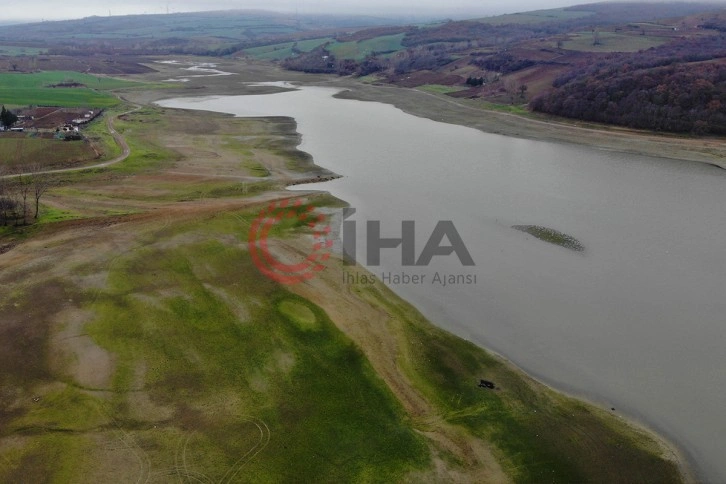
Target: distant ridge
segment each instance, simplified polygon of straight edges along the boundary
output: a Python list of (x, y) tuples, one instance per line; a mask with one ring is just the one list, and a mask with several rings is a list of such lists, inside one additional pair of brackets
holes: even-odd
[(282, 13), (260, 10), (224, 10), (220, 11), (189, 12), (162, 14), (143, 14), (116, 16), (93, 16), (80, 19), (8, 24), (0, 26), (0, 41), (72, 41), (76, 42), (102, 39), (107, 40), (132, 39), (210, 37), (238, 40), (250, 40), (312, 30), (359, 28), (400, 23), (400, 19), (360, 15), (338, 15)]

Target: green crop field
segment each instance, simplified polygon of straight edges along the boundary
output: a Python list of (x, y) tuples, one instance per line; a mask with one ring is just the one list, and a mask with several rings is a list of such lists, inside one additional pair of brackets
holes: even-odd
[(358, 42), (353, 41), (349, 42), (336, 42), (331, 44), (328, 48), (330, 52), (338, 58), (361, 60), (367, 56), (375, 52), (382, 53), (391, 53), (403, 49), (401, 42), (405, 34), (399, 34), (382, 36)]
[[(12, 106), (37, 105), (44, 105), (68, 107), (78, 106), (103, 108), (116, 105), (119, 101), (107, 91), (114, 89), (137, 86), (137, 83), (116, 79), (66, 71), (55, 71), (35, 73), (0, 73), (0, 104)], [(49, 87), (53, 84), (75, 82), (87, 86), (74, 88), (60, 87)]]

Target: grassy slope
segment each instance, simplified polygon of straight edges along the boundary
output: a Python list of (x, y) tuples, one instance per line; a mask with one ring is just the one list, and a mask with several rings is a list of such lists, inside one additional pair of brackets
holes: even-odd
[[(401, 362), (413, 382), (438, 406), (446, 421), (463, 427), (496, 447), (507, 472), (517, 482), (679, 482), (675, 467), (656, 456), (659, 452), (649, 437), (601, 410), (555, 392), (523, 375), (503, 362), (470, 343), (432, 326), (410, 305), (398, 299), (386, 287), (366, 286), (360, 289), (362, 296), (388, 311), (398, 325)], [(476, 384), (480, 378), (492, 381), (498, 386), (496, 390), (481, 389)]]
[[(226, 214), (140, 232), (137, 249), (114, 258), (103, 290), (84, 290), (64, 282), (61, 297), (72, 299), (93, 315), (84, 330), (115, 358), (110, 394), (66, 379), (41, 393), (43, 402), (5, 420), (0, 431), (3, 463), (0, 467), (0, 481), (10, 482), (27, 475), (56, 482), (93, 482), (94, 472), (123, 459), (103, 449), (116, 445), (122, 431), (155, 470), (173, 465), (181, 444), (195, 474), (217, 481), (245, 464), (245, 477), (252, 481), (351, 482), (373, 476), (383, 480), (398, 480), (411, 470), (428, 466), (428, 455), (423, 441), (408, 426), (402, 409), (356, 347), (340, 333), (319, 308), (258, 275), (244, 246), (245, 229), (256, 212)], [(39, 371), (25, 373), (24, 381), (14, 379), (14, 371), (4, 373), (3, 387), (37, 388), (49, 375), (44, 361), (28, 362)], [(81, 278), (103, 269), (103, 264), (83, 263), (71, 269)], [(61, 281), (42, 282), (37, 290), (51, 297)], [(6, 302), (24, 310), (31, 302), (22, 294)], [(252, 461), (241, 458), (258, 444), (263, 452)], [(120, 471), (119, 479), (131, 478), (137, 467)], [(22, 435), (24, 441), (8, 450), (8, 442)]]
[(328, 48), (330, 52), (340, 59), (347, 58), (361, 60), (374, 52), (384, 53), (388, 53), (402, 49), (401, 41), (406, 34), (397, 34), (393, 35), (387, 35), (361, 41), (339, 42), (332, 43)]
[(290, 42), (268, 45), (246, 49), (245, 53), (261, 60), (280, 60), (289, 57), (293, 55), (293, 46), (303, 52), (308, 52), (323, 44), (333, 41), (333, 38), (319, 38), (317, 39), (312, 39), (295, 42)]
[[(202, 473), (215, 477), (244, 453), (246, 442), (230, 445), (225, 440), (225, 427), (239, 427), (238, 415), (253, 414), (265, 422), (274, 438), (264, 456), (248, 469), (258, 482), (282, 478), (308, 481), (329, 480), (348, 481), (368, 472), (394, 479), (410, 466), (427, 462), (421, 441), (402, 424), (403, 413), (364, 360), (319, 309), (258, 277), (245, 250), (212, 240), (163, 251), (148, 248), (120, 261), (111, 275), (109, 289), (97, 297), (92, 309), (99, 316), (87, 329), (101, 345), (120, 356), (114, 384), (119, 407), (124, 405), (123, 395), (131, 389), (135, 368), (144, 363), (150, 369), (145, 383), (153, 400), (176, 407), (176, 413), (201, 409), (217, 395), (233, 395), (226, 416), (202, 413), (195, 422), (204, 453), (211, 457)], [(190, 233), (241, 236), (239, 226), (247, 221), (228, 216), (194, 227), (182, 227), (178, 234), (168, 231), (149, 237), (157, 244), (172, 236)], [(300, 327), (280, 306), (293, 303), (305, 307), (319, 324), (312, 330)], [(240, 319), (229, 300), (243, 306), (249, 315)], [(157, 445), (171, 450), (172, 446), (161, 438)], [(371, 426), (380, 430), (376, 436), (367, 431)], [(123, 418), (121, 411), (114, 418)]]

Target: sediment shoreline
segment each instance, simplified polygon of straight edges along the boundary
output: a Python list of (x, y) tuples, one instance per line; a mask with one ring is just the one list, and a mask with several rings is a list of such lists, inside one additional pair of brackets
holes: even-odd
[[(577, 144), (604, 150), (704, 163), (726, 169), (726, 164), (722, 161), (726, 155), (726, 147), (720, 139), (699, 139), (656, 134), (609, 127), (596, 128), (553, 123), (521, 116), (484, 110), (470, 106), (432, 94), (410, 89), (385, 86), (370, 86), (351, 79), (332, 78), (322, 82), (318, 75), (316, 80), (301, 79), (294, 81), (303, 84), (339, 87), (345, 89), (335, 97), (391, 104), (410, 114), (438, 121), (469, 126), (485, 132), (549, 142)], [(673, 457), (672, 461), (677, 464), (686, 482), (696, 482), (696, 476), (688, 460), (678, 447), (638, 420), (617, 416), (637, 430), (645, 432)], [(558, 393), (588, 402), (607, 413), (601, 405), (581, 396), (573, 395), (558, 389), (552, 389)], [(509, 366), (521, 372), (526, 378), (530, 378), (550, 388), (547, 384), (523, 372), (513, 363), (501, 355), (497, 355)], [(181, 94), (174, 93), (173, 97), (198, 96), (200, 91)], [(235, 94), (252, 94), (246, 89), (241, 89)], [(214, 89), (203, 94), (217, 94)], [(284, 77), (285, 72), (277, 72)], [(228, 91), (220, 94), (233, 94)], [(308, 182), (321, 181), (314, 179)]]

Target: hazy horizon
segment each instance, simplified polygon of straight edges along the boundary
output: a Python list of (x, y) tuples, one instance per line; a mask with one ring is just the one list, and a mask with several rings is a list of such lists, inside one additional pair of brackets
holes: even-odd
[(64, 4), (60, 10), (56, 1), (38, 0), (29, 5), (9, 5), (3, 8), (0, 24), (35, 22), (51, 20), (77, 19), (94, 16), (113, 16), (139, 14), (156, 14), (227, 10), (264, 10), (285, 13), (318, 14), (322, 13), (402, 17), (450, 17), (454, 18), (495, 15), (533, 10), (563, 7), (592, 2), (585, 0), (523, 0), (509, 4), (468, 0), (451, 0), (445, 3), (438, 0), (421, 0), (414, 2), (410, 0), (394, 3), (388, 0), (369, 0), (363, 3), (327, 0), (214, 0), (207, 2), (196, 0), (153, 1), (147, 2), (133, 0), (122, 3), (107, 1), (96, 2), (92, 5), (84, 4)]

